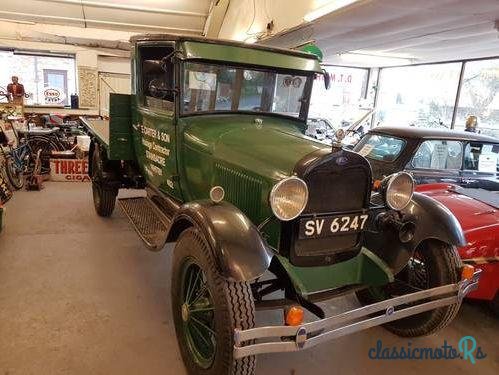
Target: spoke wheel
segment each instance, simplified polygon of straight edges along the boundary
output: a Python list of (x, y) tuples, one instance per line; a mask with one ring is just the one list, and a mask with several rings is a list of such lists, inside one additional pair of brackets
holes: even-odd
[(13, 156), (7, 156), (5, 160), (6, 164), (5, 169), (6, 167), (6, 173), (8, 177), (9, 181), (14, 188), (18, 190), (22, 188), (24, 184), (23, 173), (23, 172), (22, 168), (16, 165), (16, 163), (12, 157)]
[(182, 317), (184, 334), (191, 354), (197, 364), (203, 368), (209, 368), (212, 364), (215, 355), (216, 343), (216, 338), (214, 316), (214, 306), (212, 300), (211, 294), (207, 286), (206, 275), (202, 270), (192, 259), (188, 259), (184, 265), (182, 273), (182, 290), (183, 302), (180, 308)]
[(198, 229), (188, 228), (181, 233), (175, 246), (172, 264), (172, 278), (171, 291), (173, 316), (178, 344), (188, 375), (254, 375), (256, 358), (252, 355), (241, 359), (234, 359), (234, 330), (254, 328), (255, 308), (249, 283), (228, 280), (219, 273), (214, 252)]

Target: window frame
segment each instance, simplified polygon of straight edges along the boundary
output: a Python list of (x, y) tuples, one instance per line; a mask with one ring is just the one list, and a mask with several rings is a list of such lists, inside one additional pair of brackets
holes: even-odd
[[(395, 65), (391, 66), (382, 66), (378, 68), (378, 73), (376, 85), (377, 88), (375, 93), (374, 102), (374, 108), (378, 108), (379, 102), (379, 93), (380, 89), (383, 84), (382, 73), (384, 69), (395, 68), (419, 66), (425, 66), (452, 63), (461, 63), (461, 68), (455, 95), (455, 99), (451, 121), (449, 129), (453, 130), (455, 127), (455, 123), (457, 115), (462, 87), (465, 73), (466, 65), (468, 63), (487, 60), (499, 60), (499, 56), (488, 56), (484, 57), (458, 60), (439, 61), (423, 63)], [(371, 123), (371, 128), (375, 127), (375, 120), (376, 116), (372, 116)]]
[(147, 42), (137, 43), (136, 52), (136, 59), (135, 63), (136, 73), (136, 78), (134, 83), (135, 87), (135, 93), (137, 97), (137, 101), (138, 107), (153, 112), (166, 114), (170, 115), (176, 112), (177, 103), (177, 93), (178, 89), (177, 82), (177, 69), (178, 64), (174, 61), (172, 61), (173, 72), (172, 76), (173, 78), (172, 87), (173, 101), (164, 99), (154, 98), (159, 100), (171, 103), (171, 110), (156, 107), (152, 107), (146, 104), (146, 96), (144, 92), (144, 79), (143, 70), (142, 49), (147, 48), (172, 48), (172, 59), (174, 59), (174, 55), (177, 50), (176, 42), (172, 41), (166, 41), (161, 43), (153, 42)]

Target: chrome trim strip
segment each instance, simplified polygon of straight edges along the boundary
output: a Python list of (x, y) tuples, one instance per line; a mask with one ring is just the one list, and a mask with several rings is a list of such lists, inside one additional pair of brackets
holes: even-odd
[[(234, 333), (234, 358), (241, 358), (251, 355), (266, 353), (287, 352), (297, 351), (309, 348), (329, 340), (350, 334), (392, 321), (400, 319), (426, 311), (456, 303), (460, 303), (465, 295), (478, 287), (478, 279), (482, 270), (476, 270), (471, 280), (464, 280), (458, 283), (446, 285), (397, 297), (345, 312), (338, 315), (297, 326), (271, 326), (254, 328), (243, 331), (236, 329)], [(440, 297), (417, 305), (403, 308), (397, 311), (394, 307), (436, 297)], [(276, 338), (281, 341), (257, 343), (243, 346), (246, 341), (258, 339), (269, 339)], [(381, 315), (372, 317), (368, 315), (381, 312), (385, 312)], [(307, 334), (319, 333), (307, 339)], [(283, 337), (289, 337), (290, 341), (282, 341)], [(363, 320), (347, 323), (360, 318), (366, 318)], [(322, 333), (327, 328), (334, 328)]]

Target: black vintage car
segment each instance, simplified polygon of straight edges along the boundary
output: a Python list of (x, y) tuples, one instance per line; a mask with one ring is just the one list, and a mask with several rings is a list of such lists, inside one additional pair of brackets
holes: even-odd
[(405, 170), (411, 173), (418, 184), (438, 182), (445, 182), (454, 183), (462, 186), (499, 191), (499, 139), (474, 133), (451, 130), (408, 127), (377, 127), (364, 135), (358, 143), (354, 146), (354, 150), (367, 158), (371, 165), (374, 179), (379, 179), (398, 171)]

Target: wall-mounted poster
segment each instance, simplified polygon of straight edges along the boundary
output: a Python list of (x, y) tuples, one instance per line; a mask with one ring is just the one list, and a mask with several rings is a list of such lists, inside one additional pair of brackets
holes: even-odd
[(85, 108), (94, 108), (98, 106), (98, 73), (97, 68), (88, 67), (84, 66), (78, 66), (78, 71), (79, 93), (79, 103), (80, 107)]

